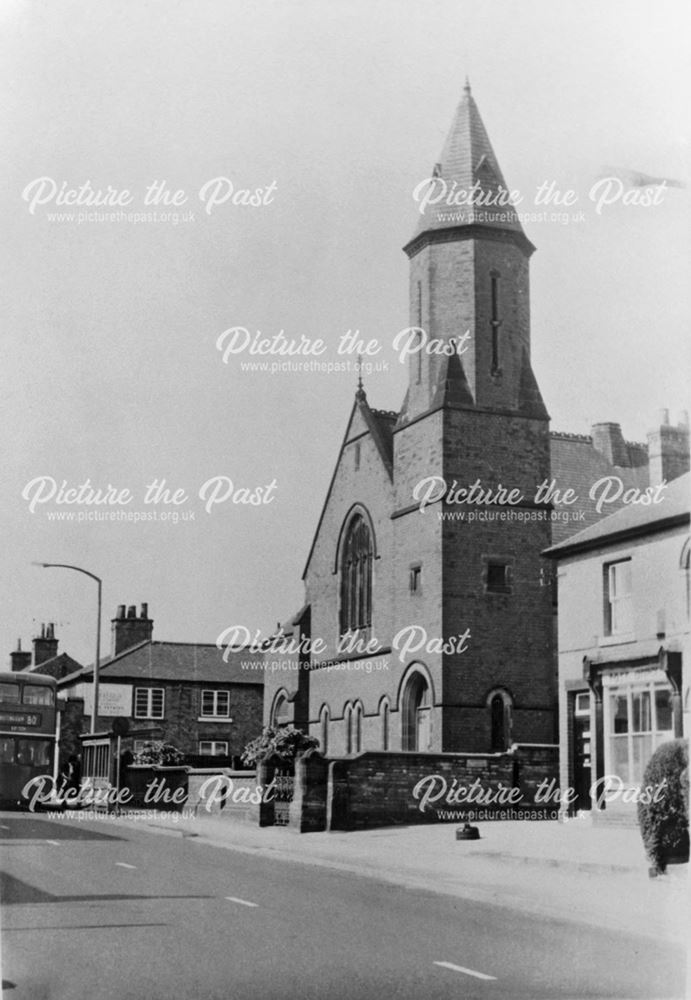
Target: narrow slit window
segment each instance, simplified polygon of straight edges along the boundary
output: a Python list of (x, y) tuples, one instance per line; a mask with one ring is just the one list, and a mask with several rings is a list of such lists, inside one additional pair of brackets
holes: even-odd
[(498, 373), (500, 369), (499, 348), (499, 328), (501, 324), (499, 317), (499, 276), (498, 272), (491, 272), (491, 318), (490, 322), (491, 328), (491, 368), (492, 374)]
[[(417, 326), (419, 331), (416, 340), (416, 346), (422, 338), (422, 286), (420, 281), (417, 282)], [(416, 378), (416, 382), (419, 384), (422, 378), (422, 348), (415, 354)]]

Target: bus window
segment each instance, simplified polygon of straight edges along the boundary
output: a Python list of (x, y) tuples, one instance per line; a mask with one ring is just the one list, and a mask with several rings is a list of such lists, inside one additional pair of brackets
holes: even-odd
[(23, 693), (23, 703), (31, 705), (53, 705), (53, 691), (51, 687), (36, 685), (25, 685)]
[(16, 761), (18, 764), (29, 765), (37, 767), (48, 767), (51, 763), (51, 752), (52, 746), (50, 740), (22, 739), (17, 739), (17, 750)]
[(15, 743), (14, 738), (0, 738), (0, 763), (13, 763), (14, 761)]
[(1, 682), (0, 685), (0, 701), (8, 701), (19, 702), (19, 685), (17, 684)]

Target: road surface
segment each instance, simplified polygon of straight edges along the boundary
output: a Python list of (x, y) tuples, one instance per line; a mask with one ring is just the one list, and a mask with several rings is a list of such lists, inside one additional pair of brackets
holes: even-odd
[(555, 1000), (559, 998), (655, 998), (684, 996), (682, 949), (645, 939), (524, 914), (515, 910), (441, 895), (324, 868), (271, 860), (208, 845), (193, 837), (169, 836), (132, 826), (99, 822), (86, 823), (1, 812), (4, 1000), (284, 1000), (447, 1000), (454, 998)]

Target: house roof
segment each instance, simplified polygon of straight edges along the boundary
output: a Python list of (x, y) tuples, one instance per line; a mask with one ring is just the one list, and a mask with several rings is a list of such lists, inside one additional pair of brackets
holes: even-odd
[(58, 679), (70, 674), (81, 671), (83, 667), (67, 653), (63, 652), (40, 663), (39, 665), (28, 668), (27, 673), (34, 673), (51, 676)]
[[(245, 649), (220, 650), (213, 644), (162, 642), (147, 640), (101, 662), (99, 674), (102, 681), (137, 679), (244, 684), (264, 684), (263, 672), (264, 658), (262, 653), (251, 652)], [(91, 676), (94, 668), (90, 666), (64, 678), (59, 682), (60, 686)]]
[[(579, 532), (584, 528), (602, 521), (603, 513), (597, 511), (596, 500), (589, 497), (590, 491), (601, 478), (614, 475), (621, 479), (623, 486), (622, 493), (633, 487), (644, 489), (649, 485), (649, 466), (644, 446), (629, 442), (625, 443), (631, 466), (613, 466), (605, 455), (594, 448), (592, 436), (587, 435), (551, 432), (551, 476), (559, 490), (573, 489), (579, 500), (574, 506), (574, 510), (584, 511), (584, 519), (577, 521), (556, 520), (552, 522), (552, 538), (555, 546), (573, 535), (575, 527)], [(621, 500), (606, 506), (611, 513), (622, 506)], [(569, 510), (568, 506), (561, 506), (554, 509)]]
[(616, 543), (626, 538), (652, 533), (690, 521), (691, 473), (687, 473), (665, 485), (660, 494), (660, 502), (644, 505), (631, 503), (547, 550), (547, 555), (557, 558), (579, 551)]

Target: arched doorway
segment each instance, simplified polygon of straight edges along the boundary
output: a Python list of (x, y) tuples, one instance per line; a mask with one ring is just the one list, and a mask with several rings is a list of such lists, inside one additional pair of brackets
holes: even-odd
[(430, 749), (431, 735), (431, 702), (429, 685), (423, 674), (417, 670), (412, 673), (407, 682), (403, 694), (402, 709), (403, 713), (402, 724), (402, 749), (409, 751), (426, 751)]
[(495, 690), (489, 693), (487, 700), (490, 718), (490, 752), (505, 752), (511, 744), (511, 722), (512, 698), (510, 694), (503, 689)]

